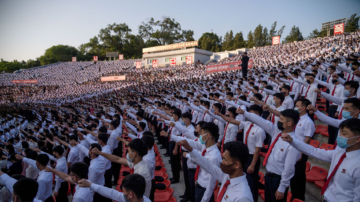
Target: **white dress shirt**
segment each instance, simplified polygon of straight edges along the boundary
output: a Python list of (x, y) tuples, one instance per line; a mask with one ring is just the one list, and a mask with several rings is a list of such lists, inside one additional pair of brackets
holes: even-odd
[(309, 118), (308, 114), (306, 114), (301, 116), (295, 128), (295, 130), (296, 138), (300, 140), (305, 141), (306, 136), (307, 137), (311, 137), (313, 136), (315, 131), (315, 127), (314, 123), (310, 117)]
[(113, 130), (112, 133), (111, 133), (107, 143), (107, 145), (109, 145), (110, 152), (112, 152), (109, 154), (112, 154), (113, 150), (117, 148), (118, 146), (119, 141), (116, 138), (120, 136), (120, 132), (119, 134), (118, 130)]
[[(47, 154), (49, 157), (49, 159), (56, 162), (55, 170), (59, 171), (63, 173), (68, 173), (68, 169), (66, 159), (65, 157), (62, 157), (58, 159), (55, 158), (49, 154), (45, 152), (41, 152), (41, 154)], [(55, 187), (54, 191), (57, 192), (58, 192), (59, 188), (61, 187), (61, 183), (64, 182), (59, 176), (55, 175)]]
[[(94, 191), (88, 187), (81, 187), (77, 184), (76, 183), (75, 190), (75, 191), (72, 202), (92, 202), (93, 200)], [(91, 183), (94, 184), (96, 183)]]
[[(281, 175), (281, 179), (280, 184), (277, 190), (282, 193), (285, 193), (285, 189), (290, 186), (290, 181), (294, 174), (295, 170), (295, 165), (301, 155), (299, 151), (292, 147), (289, 143), (284, 141), (279, 137), (272, 150), (270, 155), (267, 160), (266, 169), (268, 172), (276, 174)], [(281, 132), (278, 128), (269, 121), (267, 121), (255, 114), (245, 112), (245, 117), (250, 121), (258, 125), (261, 125), (264, 130), (272, 137), (272, 144), (276, 138)], [(289, 133), (289, 135), (295, 138), (295, 132)]]
[[(126, 202), (124, 198), (124, 194), (116, 190), (112, 189), (102, 186), (92, 183), (90, 187), (91, 189), (92, 190), (107, 198), (111, 199), (115, 201), (122, 202)], [(143, 198), (143, 202), (151, 202), (151, 200), (147, 197), (144, 194)]]
[(201, 169), (199, 170), (202, 170), (206, 172), (217, 180), (223, 184), (220, 188), (219, 193), (220, 193), (223, 187), (223, 186), (227, 180), (230, 180), (230, 183), (227, 188), (225, 192), (221, 201), (224, 202), (253, 202), (253, 197), (245, 175), (245, 172), (243, 176), (242, 176), (230, 179), (229, 175), (222, 172), (222, 170), (217, 166), (213, 164), (205, 158), (201, 156), (201, 154), (194, 149), (190, 154), (192, 158), (193, 159), (197, 162)]
[[(70, 153), (69, 151), (67, 162), (72, 164), (78, 162), (79, 162), (79, 151), (78, 147), (74, 146), (76, 147), (73, 147), (69, 145)], [(87, 153), (86, 155), (88, 155)]]
[(141, 161), (135, 165), (132, 163), (128, 161), (127, 162), (127, 163), (130, 168), (134, 168), (134, 174), (138, 174), (144, 177), (146, 182), (146, 186), (144, 195), (148, 197), (150, 196), (151, 188), (152, 184), (151, 180), (152, 180), (150, 172), (146, 163), (143, 160)]
[[(324, 194), (324, 198), (328, 201), (335, 202), (335, 201), (342, 202), (351, 202), (360, 201), (360, 160), (359, 158), (360, 154), (360, 150), (356, 150), (351, 152), (346, 152), (346, 156), (343, 161), (338, 168), (328, 186)], [(344, 154), (344, 150), (327, 150), (316, 148), (310, 145), (303, 143), (299, 140), (294, 139), (291, 145), (295, 148), (309, 156), (319, 159), (323, 161), (331, 163), (330, 168), (328, 173), (328, 177), (330, 176), (335, 167), (339, 163), (340, 157)]]
[[(105, 181), (104, 175), (106, 170), (106, 165), (104, 157), (100, 156), (98, 156), (90, 161), (90, 163), (88, 175), (88, 179), (92, 182), (100, 185), (104, 185)], [(85, 154), (87, 154), (89, 153), (89, 149), (88, 149), (83, 146), (79, 144), (77, 146), (80, 150), (82, 152)]]
[(290, 96), (289, 94), (288, 96), (286, 96), (282, 104), (282, 107), (285, 109), (293, 109), (294, 107), (294, 101)]
[(249, 150), (249, 154), (251, 154), (253, 155), (256, 149), (256, 147), (262, 148), (264, 140), (265, 140), (266, 136), (265, 131), (261, 128), (255, 124), (252, 123), (253, 122), (246, 121), (240, 122), (239, 129), (244, 129), (243, 132), (243, 143), (245, 143), (246, 135), (248, 132), (251, 125), (252, 124), (253, 124), (253, 126), (250, 130), (247, 140), (247, 145)]
[(144, 156), (143, 157), (143, 161), (146, 163), (150, 173), (151, 177), (151, 179), (154, 179), (154, 174), (156, 162), (155, 156), (155, 152), (154, 151), (152, 147), (152, 149), (147, 151), (149, 152)]
[[(50, 172), (45, 172), (45, 170), (43, 170), (39, 172), (39, 177), (38, 175), (37, 181), (39, 185), (38, 190), (36, 197), (39, 200), (44, 201), (52, 195), (52, 188), (53, 174)], [(23, 160), (25, 162), (32, 166), (32, 167), (37, 168), (36, 163), (36, 161), (24, 157)]]

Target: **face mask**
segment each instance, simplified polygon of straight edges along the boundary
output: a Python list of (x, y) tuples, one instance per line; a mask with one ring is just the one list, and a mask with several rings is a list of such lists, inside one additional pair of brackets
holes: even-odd
[(279, 121), (278, 121), (277, 125), (278, 129), (282, 131), (282, 130), (286, 129), (283, 127), (283, 123)]
[(334, 79), (332, 81), (333, 84), (337, 83), (337, 81), (338, 80)]
[(267, 94), (269, 93), (265, 92), (265, 96), (269, 95)]
[(133, 160), (134, 159), (130, 159), (129, 154), (128, 152), (126, 156), (127, 162), (128, 160), (131, 164)]
[(350, 119), (354, 117), (350, 115), (352, 113), (347, 111), (342, 111), (342, 117), (346, 119)]
[(356, 142), (350, 145), (347, 144), (348, 140), (351, 139), (358, 138), (356, 137), (350, 138), (346, 138), (339, 135), (338, 135), (336, 140), (337, 142), (337, 144), (340, 148), (345, 149), (355, 144), (356, 144)]
[(299, 112), (299, 109), (298, 108), (294, 108), (294, 112), (295, 111)]
[(330, 71), (328, 69), (327, 73), (330, 74)]
[(349, 90), (344, 90), (343, 93), (344, 96), (347, 97), (351, 95), (349, 94), (351, 94)]
[(254, 101), (250, 101), (250, 104), (253, 105), (256, 103)]
[(182, 125), (186, 125), (184, 121), (181, 121), (181, 123)]
[(235, 169), (232, 169), (232, 165), (236, 164), (235, 163), (228, 165), (226, 165), (221, 162), (220, 167), (223, 173), (227, 174), (231, 174), (233, 173)]
[(208, 135), (206, 134), (204, 135), (200, 135), (200, 136), (199, 140), (201, 144), (205, 145), (205, 144), (207, 140), (204, 141), (203, 138), (203, 136)]
[(225, 100), (230, 101), (230, 99), (228, 98)]
[(309, 85), (311, 82), (310, 80), (306, 80), (306, 81)]
[(175, 121), (173, 117), (171, 117), (171, 121), (174, 122)]
[(211, 111), (213, 114), (215, 110), (213, 109)]
[(264, 86), (262, 85), (259, 86), (262, 88), (264, 88)]

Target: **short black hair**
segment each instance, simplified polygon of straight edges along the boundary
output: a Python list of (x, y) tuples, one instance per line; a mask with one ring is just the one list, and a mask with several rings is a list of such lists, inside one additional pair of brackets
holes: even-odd
[(297, 99), (295, 103), (296, 105), (297, 102), (301, 102), (302, 105), (306, 107), (305, 108), (307, 108), (307, 106), (311, 105), (311, 102), (307, 99), (303, 99), (299, 98), (301, 99)]
[(107, 133), (107, 128), (105, 126), (101, 126), (98, 130), (99, 130), (99, 133)]
[(148, 151), (148, 145), (143, 142), (142, 140), (137, 138), (138, 139), (133, 139), (128, 145), (131, 149), (135, 151), (142, 157), (146, 155)]
[[(110, 124), (114, 126), (114, 128), (117, 128), (119, 126), (120, 122), (119, 120), (113, 120)], [(119, 114), (114, 114), (117, 115)]]
[(219, 103), (214, 103), (213, 106), (221, 111), (222, 107), (223, 106)]
[[(102, 147), (97, 143), (92, 143), (90, 146), (89, 150), (90, 152), (93, 148), (97, 148), (100, 152), (102, 149)], [(98, 156), (97, 154), (96, 156)]]
[(281, 93), (276, 93), (272, 96), (279, 98), (281, 101), (282, 104), (285, 98), (285, 96)]
[(252, 105), (250, 106), (248, 111), (253, 111), (259, 114), (259, 116), (261, 116), (263, 112), (263, 108), (261, 106), (257, 105)]
[(236, 109), (235, 107), (230, 107), (229, 106), (228, 111), (234, 115), (235, 118), (237, 116)]
[(182, 114), (181, 117), (184, 118), (188, 118), (191, 122), (192, 118), (192, 114), (190, 112), (186, 112)]
[(21, 202), (32, 201), (33, 201), (37, 194), (39, 185), (38, 186), (38, 182), (30, 178), (25, 178), (18, 180), (13, 186), (13, 193), (19, 198)]
[(146, 127), (146, 124), (145, 123), (140, 121), (138, 124), (140, 128), (141, 127), (144, 131)]
[(217, 125), (212, 122), (207, 122), (205, 123), (201, 126), (202, 130), (203, 130), (211, 134), (212, 137), (214, 137), (216, 142), (218, 141), (219, 133), (219, 129)]
[(36, 159), (38, 155), (38, 153), (32, 150), (31, 150), (27, 153), (26, 157), (33, 160), (37, 160)]
[(224, 151), (228, 151), (231, 158), (234, 158), (240, 161), (242, 168), (244, 168), (248, 160), (249, 156), (249, 150), (247, 146), (243, 143), (239, 141), (233, 141), (225, 143), (224, 147)]
[(36, 159), (36, 161), (40, 163), (40, 165), (44, 166), (48, 166), (47, 165), (49, 161), (49, 158), (47, 154), (39, 154)]
[(70, 171), (74, 173), (76, 175), (81, 179), (87, 179), (88, 175), (88, 167), (85, 163), (81, 162), (78, 162), (71, 164), (70, 169)]
[(105, 133), (101, 133), (97, 136), (99, 137), (97, 138), (106, 144), (108, 140), (108, 135)]
[(356, 98), (349, 98), (345, 100), (344, 103), (351, 103), (353, 106), (355, 108), (359, 110), (360, 110), (360, 99)]
[(356, 81), (347, 81), (343, 84), (345, 85), (343, 86), (350, 85), (350, 87), (355, 89), (355, 93), (357, 91), (359, 87), (359, 83)]
[(122, 184), (121, 186), (127, 190), (130, 191), (134, 192), (134, 193), (138, 199), (143, 198), (143, 196), (145, 192), (146, 182), (144, 177), (138, 174), (132, 174), (128, 175), (123, 179)]
[(55, 146), (53, 149), (53, 152), (57, 152), (60, 156), (62, 156), (64, 152), (64, 150), (62, 146), (58, 145), (59, 146)]
[(78, 136), (76, 135), (71, 135), (69, 138), (69, 140), (75, 140), (77, 143), (78, 139)]
[(347, 128), (352, 132), (357, 134), (355, 135), (359, 135), (360, 133), (360, 120), (356, 118), (353, 118), (345, 120), (339, 125), (340, 130), (341, 129)]
[(258, 93), (256, 93), (255, 92), (254, 97), (257, 97), (255, 98), (261, 101), (263, 97), (262, 94)]
[(181, 116), (181, 110), (176, 108), (175, 110), (174, 108), (173, 114), (176, 115), (180, 120)]
[(144, 133), (141, 139), (147, 146), (148, 149), (151, 149), (154, 145), (154, 141), (155, 143), (153, 135), (149, 136), (151, 135), (144, 135)]
[(287, 118), (288, 118), (292, 119), (293, 123), (293, 125), (296, 125), (298, 123), (300, 115), (298, 114), (300, 113), (292, 109), (286, 109), (282, 111), (281, 110), (281, 115)]
[(288, 85), (285, 84), (281, 87), (284, 89), (290, 92), (291, 87)]

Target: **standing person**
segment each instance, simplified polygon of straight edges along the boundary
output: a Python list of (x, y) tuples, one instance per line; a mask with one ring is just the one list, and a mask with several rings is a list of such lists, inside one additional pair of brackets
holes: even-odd
[(27, 163), (33, 167), (38, 169), (40, 171), (37, 180), (39, 187), (36, 197), (39, 200), (45, 202), (54, 202), (54, 200), (52, 196), (52, 186), (53, 176), (51, 173), (45, 172), (45, 168), (46, 168), (49, 161), (49, 159), (48, 155), (44, 154), (39, 154), (36, 159), (36, 161), (24, 157), (18, 154), (16, 154), (16, 158), (20, 160), (22, 160)]
[(360, 201), (360, 157), (359, 159), (360, 151), (360, 120), (356, 118), (352, 118), (344, 121), (339, 125), (340, 131), (337, 140), (338, 146), (342, 149), (330, 150), (325, 150), (316, 148), (292, 137), (288, 134), (283, 134), (281, 138), (298, 150), (312, 157), (331, 163), (329, 172), (321, 193), (324, 197), (324, 202)]
[(241, 60), (242, 64), (241, 63), (242, 71), (242, 78), (246, 78), (247, 76), (247, 72), (249, 57), (247, 56), (247, 52), (244, 52), (243, 56)]

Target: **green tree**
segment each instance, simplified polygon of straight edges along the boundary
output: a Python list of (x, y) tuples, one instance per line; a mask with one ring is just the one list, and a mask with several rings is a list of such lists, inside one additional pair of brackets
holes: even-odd
[(269, 33), (267, 41), (268, 44), (272, 44), (272, 37), (273, 37), (275, 36), (277, 31), (276, 30), (277, 21), (275, 21), (272, 25), (270, 30)]
[(145, 44), (141, 36), (137, 35), (131, 35), (131, 34), (126, 37), (127, 39), (124, 45), (122, 52), (123, 53), (125, 58), (128, 59), (133, 58), (131, 59), (142, 58), (142, 48), (146, 47), (145, 46)]
[(359, 29), (359, 24), (358, 24), (360, 16), (356, 17), (357, 14), (354, 14), (347, 20), (345, 28), (345, 32), (353, 32)]
[(262, 27), (260, 23), (255, 29), (253, 35), (254, 46), (259, 47), (259, 46), (263, 46), (264, 45), (264, 41), (267, 39), (264, 38), (263, 31), (263, 25)]
[(290, 33), (289, 34), (285, 39), (285, 43), (287, 43), (297, 41), (302, 41), (303, 39), (302, 33), (300, 32), (299, 27), (297, 27), (294, 25), (291, 29)]
[(270, 45), (267, 40), (268, 38), (268, 34), (269, 36), (268, 31), (269, 30), (265, 27), (264, 27), (262, 35), (262, 46), (269, 45)]
[(161, 20), (155, 21), (153, 17), (146, 21), (148, 22), (142, 22), (142, 23), (139, 27), (139, 35), (148, 41), (151, 40), (155, 40), (161, 45), (171, 44), (181, 42), (187, 41), (193, 39), (193, 31), (189, 30), (182, 30), (181, 27), (180, 23), (176, 22), (174, 18), (172, 19), (169, 17), (163, 17), (163, 19)]
[(307, 39), (311, 39), (320, 37), (324, 37), (327, 36), (327, 32), (326, 30), (320, 31), (319, 31), (316, 29), (312, 31), (307, 38)]
[(62, 62), (71, 61), (72, 57), (78, 55), (78, 50), (75, 48), (70, 46), (64, 45), (56, 45), (58, 46), (53, 46), (50, 48), (46, 50), (44, 55), (39, 58), (41, 65), (45, 65), (58, 62)]
[(253, 48), (255, 46), (254, 39), (252, 31), (251, 30), (248, 34), (247, 39), (247, 48)]
[(222, 51), (228, 50), (232, 50), (233, 49), (234, 39), (232, 29), (230, 32), (226, 32), (222, 45)]
[(236, 34), (234, 38), (233, 48), (232, 49), (234, 50), (239, 48), (243, 48), (247, 46), (246, 45), (245, 41), (243, 37), (243, 33), (241, 32), (240, 32)]
[(281, 38), (283, 31), (285, 27), (285, 25), (283, 26), (278, 30), (277, 35), (277, 36), (281, 36), (279, 37)]
[(213, 52), (217, 52), (221, 51), (221, 37), (219, 38), (216, 34), (207, 32), (203, 34), (198, 41), (199, 45), (199, 48), (205, 50), (211, 51)]

